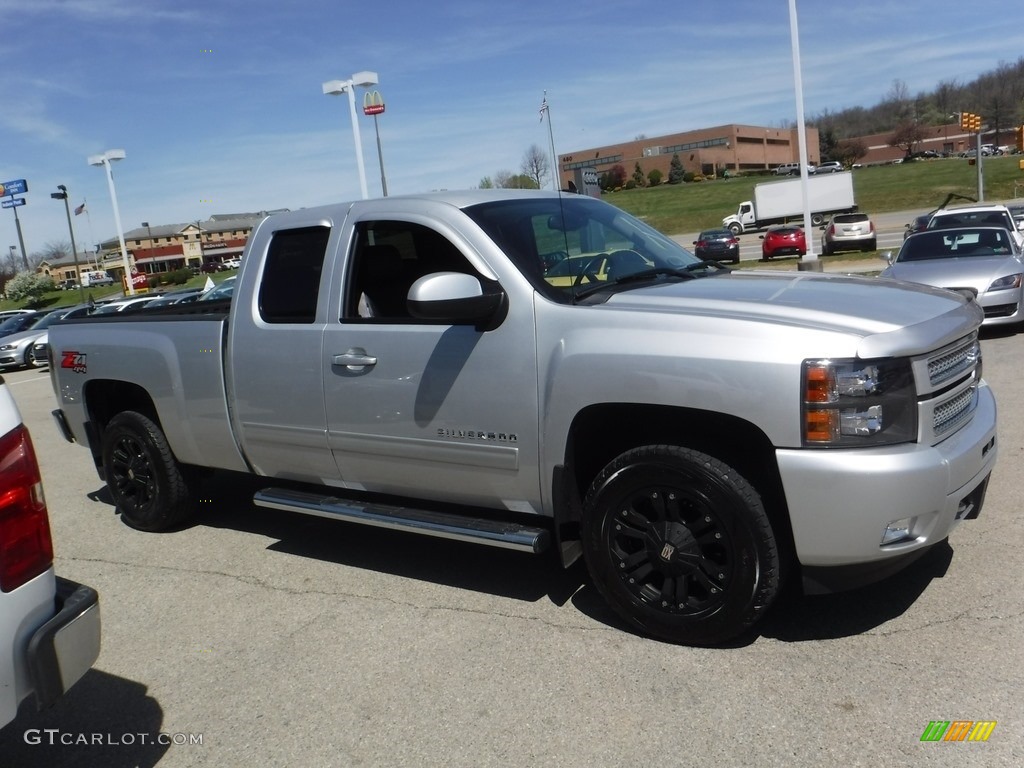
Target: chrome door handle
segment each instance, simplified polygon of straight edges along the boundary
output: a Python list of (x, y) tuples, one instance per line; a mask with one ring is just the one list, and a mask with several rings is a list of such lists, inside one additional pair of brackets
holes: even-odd
[(338, 366), (346, 366), (351, 368), (358, 367), (374, 366), (377, 362), (377, 358), (366, 354), (364, 350), (350, 350), (343, 354), (337, 354), (332, 357), (332, 364)]

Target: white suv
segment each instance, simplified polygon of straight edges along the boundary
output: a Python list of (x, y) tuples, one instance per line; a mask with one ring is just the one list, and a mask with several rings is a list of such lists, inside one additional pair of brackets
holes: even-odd
[[(801, 171), (801, 167), (799, 163), (785, 163), (776, 167), (773, 171), (773, 175), (799, 175)], [(808, 174), (814, 174), (816, 171), (816, 167), (810, 164), (807, 166)]]
[(100, 648), (100, 618), (98, 596), (94, 589), (55, 576), (49, 523), (39, 470), (29, 433), (23, 424), (15, 402), (0, 377), (0, 727), (15, 719), (20, 703), (33, 693), (39, 709), (51, 705), (85, 674), (97, 659)]
[(1011, 232), (1019, 247), (1024, 248), (1024, 234), (1018, 228), (1017, 223), (1010, 211), (1005, 205), (993, 204), (976, 204), (962, 207), (939, 209), (933, 213), (927, 225), (927, 229), (955, 227), (992, 226), (1002, 227)]

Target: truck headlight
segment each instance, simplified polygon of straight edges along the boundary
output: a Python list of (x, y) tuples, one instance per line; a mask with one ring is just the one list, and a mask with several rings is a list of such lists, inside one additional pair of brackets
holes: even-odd
[(917, 436), (917, 405), (913, 375), (909, 361), (904, 359), (868, 361), (854, 360), (805, 360), (802, 367), (802, 438), (805, 446), (844, 447), (886, 445), (914, 441)]

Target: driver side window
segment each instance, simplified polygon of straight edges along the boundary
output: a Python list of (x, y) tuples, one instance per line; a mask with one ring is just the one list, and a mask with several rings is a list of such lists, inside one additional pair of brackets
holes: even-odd
[(476, 274), (469, 262), (452, 242), (436, 231), (425, 226), (409, 222), (384, 220), (360, 223), (357, 227), (344, 309), (344, 319), (352, 321), (377, 322), (423, 322), (412, 318), (408, 311), (406, 299), (411, 286), (419, 278), (435, 272), (457, 272)]

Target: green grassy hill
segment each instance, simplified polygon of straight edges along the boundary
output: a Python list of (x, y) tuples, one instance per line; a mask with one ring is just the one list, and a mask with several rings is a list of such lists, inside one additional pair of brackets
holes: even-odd
[[(735, 212), (740, 202), (751, 199), (755, 183), (776, 179), (770, 176), (743, 176), (734, 178), (620, 191), (604, 195), (604, 199), (644, 220), (666, 234), (679, 234), (719, 226), (724, 217)], [(855, 194), (859, 209), (870, 214), (895, 211), (937, 207), (950, 192), (972, 197), (977, 196), (976, 167), (960, 157), (861, 168), (853, 171)], [(983, 159), (985, 199), (989, 201), (1014, 199), (1016, 193), (1024, 198), (1024, 172), (1019, 168), (1024, 156), (1014, 155)], [(1015, 182), (1021, 186), (1015, 191)]]

